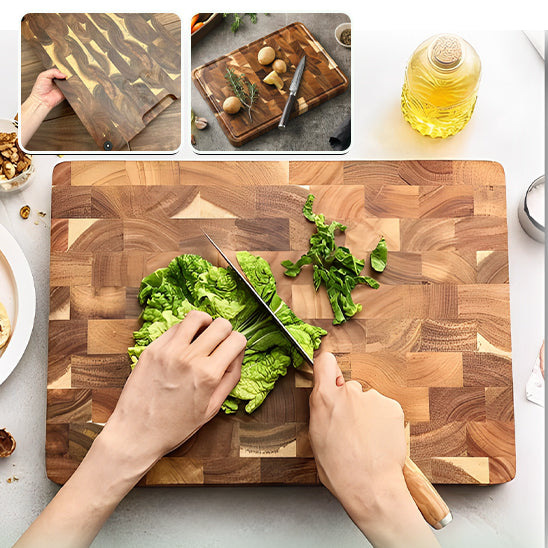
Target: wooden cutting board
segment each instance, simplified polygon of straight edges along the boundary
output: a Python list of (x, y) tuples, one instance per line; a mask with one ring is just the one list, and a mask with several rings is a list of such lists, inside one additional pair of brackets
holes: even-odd
[[(227, 250), (251, 250), (271, 262), (281, 295), (302, 319), (328, 329), (322, 348), (336, 353), (345, 375), (398, 400), (404, 409), (411, 457), (433, 482), (494, 484), (510, 480), (515, 474), (514, 421), (512, 387), (505, 181), (502, 166), (491, 162), (443, 161), (415, 162), (64, 162), (54, 169), (52, 196), (50, 306), (46, 455), (48, 476), (62, 483), (72, 474), (115, 406), (130, 369), (126, 351), (139, 324), (138, 288), (142, 278), (183, 252), (201, 254), (215, 264), (223, 264), (201, 233), (201, 226)], [(142, 480), (143, 485), (186, 484), (313, 484), (319, 481), (307, 436), (308, 400), (311, 389), (310, 373), (289, 371), (254, 414), (219, 415), (176, 451), (161, 460)], [(353, 293), (364, 310), (341, 327), (331, 325), (332, 313), (323, 289), (315, 295), (309, 270), (295, 279), (283, 277), (281, 260), (298, 258), (307, 248), (312, 228), (300, 211), (309, 191), (316, 195), (315, 210), (349, 225), (341, 239), (356, 255), (366, 257), (383, 234), (388, 244), (389, 258), (385, 273), (376, 276), (382, 286), (377, 290), (362, 286)]]
[(22, 36), (34, 47), (46, 69), (56, 67), (68, 76), (66, 80), (55, 80), (57, 84), (97, 145), (103, 150), (121, 150), (155, 118), (174, 101), (180, 98), (180, 73), (181, 69), (180, 42), (171, 35), (152, 14), (46, 13), (36, 13), (24, 15), (21, 28)]
[[(192, 77), (197, 88), (214, 113), (221, 127), (232, 145), (239, 146), (278, 126), (289, 92), (289, 87), (296, 68), (302, 56), (306, 55), (306, 66), (297, 96), (297, 100), (292, 117), (302, 114), (345, 91), (349, 84), (348, 79), (318, 41), (303, 24), (297, 22), (289, 25), (232, 52), (207, 63), (193, 70)], [(222, 105), (225, 99), (234, 94), (225, 79), (226, 69), (231, 68), (238, 74), (243, 74), (258, 87), (259, 97), (252, 110), (252, 121), (250, 121), (246, 108), (242, 108), (238, 114), (232, 115), (223, 112)], [(261, 65), (257, 59), (258, 51), (265, 46), (272, 46), (276, 53), (276, 57), (285, 61), (288, 69), (281, 77), (284, 82), (284, 88), (279, 90), (274, 86), (263, 83), (263, 79), (272, 71), (271, 65)]]

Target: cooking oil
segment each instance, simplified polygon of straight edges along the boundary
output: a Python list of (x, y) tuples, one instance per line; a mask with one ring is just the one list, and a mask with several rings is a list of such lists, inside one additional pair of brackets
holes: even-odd
[(441, 34), (429, 38), (416, 49), (408, 63), (402, 90), (401, 105), (404, 117), (414, 129), (424, 135), (444, 138), (459, 132), (471, 118), (476, 102), (481, 70), (481, 62), (474, 48), (467, 42), (458, 36), (450, 34)]

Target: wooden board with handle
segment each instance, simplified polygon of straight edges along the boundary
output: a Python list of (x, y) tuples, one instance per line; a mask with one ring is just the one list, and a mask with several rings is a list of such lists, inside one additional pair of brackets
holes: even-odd
[(25, 14), (21, 26), (22, 35), (36, 51), (46, 69), (57, 68), (66, 75), (67, 79), (55, 81), (99, 148), (103, 150), (126, 150), (129, 142), (163, 111), (180, 98), (180, 76), (181, 66), (180, 43), (159, 21), (153, 14), (49, 13)]
[[(266, 36), (194, 69), (192, 75), (194, 82), (204, 99), (208, 103), (221, 127), (232, 145), (240, 146), (277, 126), (289, 94), (289, 86), (296, 68), (301, 58), (306, 54), (306, 66), (298, 93), (292, 117), (302, 114), (345, 91), (349, 84), (349, 80), (328, 53), (303, 24), (295, 22)], [(239, 113), (230, 115), (224, 112), (222, 106), (225, 99), (234, 94), (225, 79), (227, 68), (232, 68), (236, 74), (244, 74), (250, 82), (256, 84), (259, 92), (259, 97), (252, 110), (252, 120), (250, 121), (246, 108), (242, 107)], [(276, 58), (284, 60), (287, 66), (287, 72), (280, 75), (284, 83), (283, 90), (278, 90), (274, 85), (264, 84), (263, 79), (273, 70), (270, 65), (261, 65), (257, 60), (258, 51), (265, 46), (270, 46), (276, 51)]]
[[(412, 162), (62, 162), (53, 175), (52, 207), (46, 456), (48, 476), (61, 484), (71, 475), (114, 408), (130, 369), (126, 352), (141, 313), (136, 297), (141, 279), (182, 252), (198, 253), (216, 264), (224, 264), (202, 234), (202, 227), (227, 251), (248, 250), (261, 255), (271, 263), (280, 294), (301, 318), (329, 330), (321, 347), (336, 354), (345, 375), (398, 400), (404, 409), (410, 457), (431, 482), (441, 483), (495, 484), (511, 480), (515, 473), (515, 453), (510, 328), (505, 181), (502, 166), (492, 162), (442, 161)], [(161, 460), (141, 481), (145, 485), (260, 484), (316, 484), (318, 480), (307, 432), (311, 371), (305, 367), (282, 378), (260, 408), (254, 414), (218, 415), (185, 444)], [(323, 289), (316, 295), (309, 270), (294, 279), (283, 277), (282, 259), (296, 260), (307, 248), (312, 228), (300, 211), (309, 191), (316, 195), (314, 209), (349, 226), (340, 239), (356, 256), (367, 257), (382, 234), (388, 243), (389, 261), (385, 273), (375, 275), (381, 288), (358, 287), (353, 294), (364, 310), (343, 326), (332, 326), (332, 312)]]

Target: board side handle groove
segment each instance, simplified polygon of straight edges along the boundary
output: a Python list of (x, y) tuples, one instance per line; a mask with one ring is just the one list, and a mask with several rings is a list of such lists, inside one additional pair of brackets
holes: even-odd
[(441, 529), (452, 521), (452, 515), (447, 505), (432, 484), (416, 464), (408, 457), (406, 457), (403, 472), (407, 486), (414, 500), (426, 521), (435, 529)]

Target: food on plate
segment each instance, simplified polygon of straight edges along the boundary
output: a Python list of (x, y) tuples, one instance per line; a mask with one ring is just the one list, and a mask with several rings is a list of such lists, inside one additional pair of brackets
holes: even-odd
[(4, 429), (0, 429), (0, 458), (4, 458), (11, 455), (15, 449), (16, 445), (16, 441), (10, 433)]
[[(144, 308), (141, 316), (143, 324), (140, 330), (134, 333), (135, 345), (127, 350), (132, 362), (136, 364), (140, 355), (148, 345), (170, 327), (180, 322), (191, 309), (203, 310), (213, 317), (223, 317), (231, 322), (233, 329), (243, 334), (247, 340), (240, 380), (220, 408), (227, 414), (236, 412), (241, 403), (245, 403), (245, 412), (250, 413), (261, 405), (279, 377), (286, 374), (289, 366), (298, 367), (304, 362), (303, 358), (292, 344), (288, 341), (272, 319), (231, 269), (214, 266), (198, 255), (184, 254), (172, 260), (167, 267), (154, 272), (142, 280), (138, 297), (140, 303)], [(244, 251), (237, 253), (237, 259), (248, 280), (276, 315), (310, 356), (320, 346), (322, 337), (327, 333), (324, 329), (310, 325), (299, 319), (277, 293), (275, 281), (268, 261)]]
[(239, 99), (235, 96), (227, 97), (223, 103), (223, 109), (226, 113), (231, 114), (238, 113), (242, 105)]
[(258, 53), (258, 59), (259, 63), (263, 65), (267, 65), (271, 64), (274, 60), (276, 56), (275, 51), (272, 47), (268, 46), (264, 46)]
[(17, 139), (17, 135), (15, 132), (9, 133), (0, 132), (0, 181), (7, 181), (12, 179), (30, 167), (31, 163), (31, 157), (22, 151), (19, 146)]
[(273, 69), (263, 80), (263, 82), (271, 85), (275, 85), (278, 90), (284, 89), (283, 88), (284, 84), (278, 73), (274, 70)]
[(387, 245), (383, 236), (381, 238), (375, 249), (371, 252), (370, 259), (371, 265), (374, 270), (378, 272), (383, 272), (386, 267), (387, 261)]
[(302, 255), (300, 259), (294, 264), (290, 259), (280, 263), (286, 268), (285, 275), (292, 277), (296, 277), (305, 265), (313, 264), (313, 282), (317, 292), (322, 282), (325, 286), (334, 315), (333, 324), (338, 325), (343, 323), (362, 309), (361, 304), (354, 303), (351, 296), (351, 291), (359, 284), (366, 284), (375, 289), (379, 288), (379, 283), (372, 278), (360, 274), (366, 261), (354, 257), (348, 248), (336, 245), (335, 240), (335, 231), (345, 231), (347, 227), (339, 222), (334, 221), (327, 225), (323, 214), (313, 214), (312, 207), (315, 197), (310, 193), (303, 208), (303, 214), (307, 220), (316, 224), (317, 231), (309, 238), (310, 248), (307, 254)]
[(3, 304), (0, 301), (0, 348), (4, 347), (8, 341), (11, 333), (11, 326), (9, 318), (6, 310)]
[(225, 75), (225, 79), (232, 89), (233, 92), (243, 106), (247, 108), (250, 121), (252, 123), (252, 108), (258, 97), (259, 93), (256, 84), (250, 82), (244, 74), (237, 75), (233, 69), (227, 68)]
[(271, 68), (279, 74), (282, 74), (286, 72), (287, 68), (286, 63), (281, 59), (276, 59), (273, 63)]

